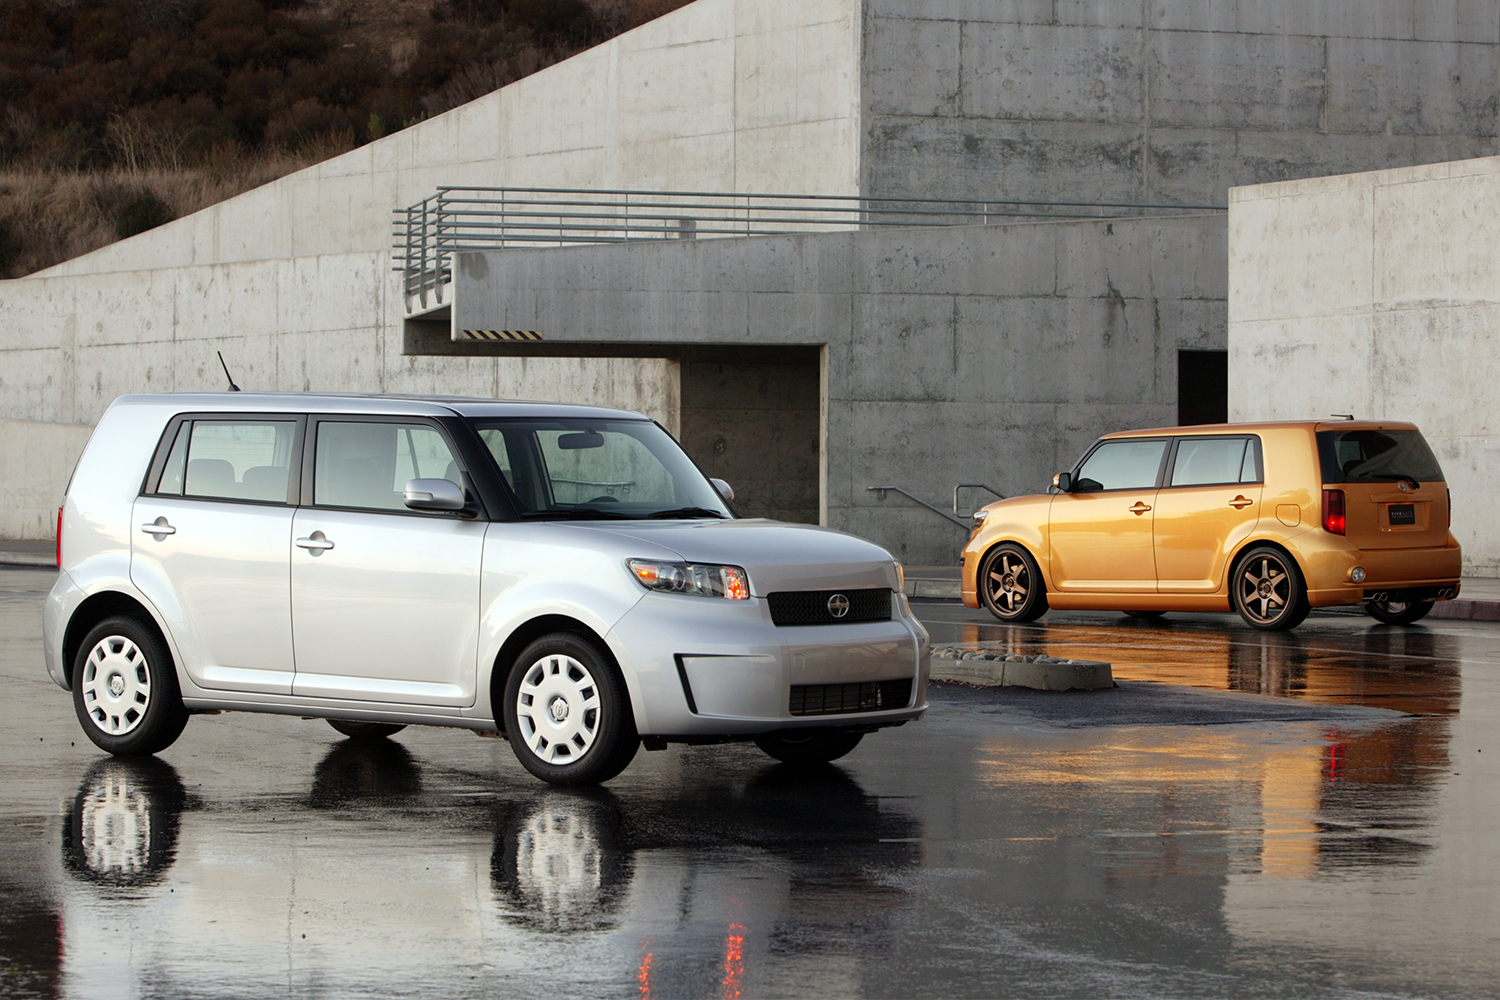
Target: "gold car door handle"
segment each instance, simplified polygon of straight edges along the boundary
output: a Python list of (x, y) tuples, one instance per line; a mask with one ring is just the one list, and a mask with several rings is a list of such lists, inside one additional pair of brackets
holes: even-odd
[(1152, 507), (1143, 503), (1144, 502), (1136, 501), (1138, 502), (1129, 509), (1129, 511), (1139, 516), (1151, 510)]
[(1238, 510), (1242, 510), (1246, 507), (1250, 506), (1254, 501), (1246, 498), (1242, 495), (1238, 495), (1233, 500), (1229, 501), (1229, 505), (1236, 508)]

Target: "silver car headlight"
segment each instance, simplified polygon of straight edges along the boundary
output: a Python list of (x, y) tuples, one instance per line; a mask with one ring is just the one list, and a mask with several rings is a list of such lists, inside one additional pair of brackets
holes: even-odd
[(630, 559), (627, 564), (637, 580), (649, 590), (671, 593), (736, 600), (749, 600), (750, 592), (747, 573), (741, 567), (638, 559)]

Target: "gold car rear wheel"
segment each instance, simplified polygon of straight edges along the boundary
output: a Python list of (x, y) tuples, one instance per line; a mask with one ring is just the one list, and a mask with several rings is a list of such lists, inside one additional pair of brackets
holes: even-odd
[(1013, 543), (1002, 543), (987, 553), (981, 564), (976, 583), (984, 607), (1000, 621), (1008, 623), (1025, 623), (1039, 618), (1049, 610), (1044, 584), (1035, 561), (1023, 547)]
[(1293, 628), (1305, 619), (1310, 609), (1302, 576), (1294, 561), (1281, 550), (1262, 545), (1249, 551), (1235, 565), (1231, 595), (1235, 609), (1247, 624), (1259, 630), (1278, 631)]
[(1382, 623), (1392, 625), (1405, 625), (1412, 624), (1424, 617), (1433, 609), (1433, 602), (1396, 602), (1392, 601), (1378, 602), (1370, 601), (1363, 605), (1365, 612)]

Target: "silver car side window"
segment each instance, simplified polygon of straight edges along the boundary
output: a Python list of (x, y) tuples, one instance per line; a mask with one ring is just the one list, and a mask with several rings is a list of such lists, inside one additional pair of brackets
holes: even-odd
[(408, 480), (420, 478), (445, 478), (462, 488), (462, 479), (452, 451), (443, 435), (431, 425), (357, 421), (323, 421), (318, 424), (314, 474), (314, 501), (317, 505), (406, 512), (403, 489)]
[[(193, 420), (188, 434), (179, 433), (179, 440), (187, 438), (182, 494), (193, 497), (285, 503), (297, 424), (292, 421), (214, 420)], [(177, 441), (163, 474), (163, 492), (177, 452)]]

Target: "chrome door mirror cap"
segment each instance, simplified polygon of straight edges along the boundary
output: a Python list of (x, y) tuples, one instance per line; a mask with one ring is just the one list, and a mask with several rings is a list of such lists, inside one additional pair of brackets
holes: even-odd
[(731, 486), (724, 480), (715, 478), (711, 478), (710, 483), (726, 502), (732, 503), (735, 495)]
[(404, 489), (404, 502), (406, 507), (416, 510), (461, 511), (467, 506), (462, 488), (446, 479), (414, 479), (407, 482)]

